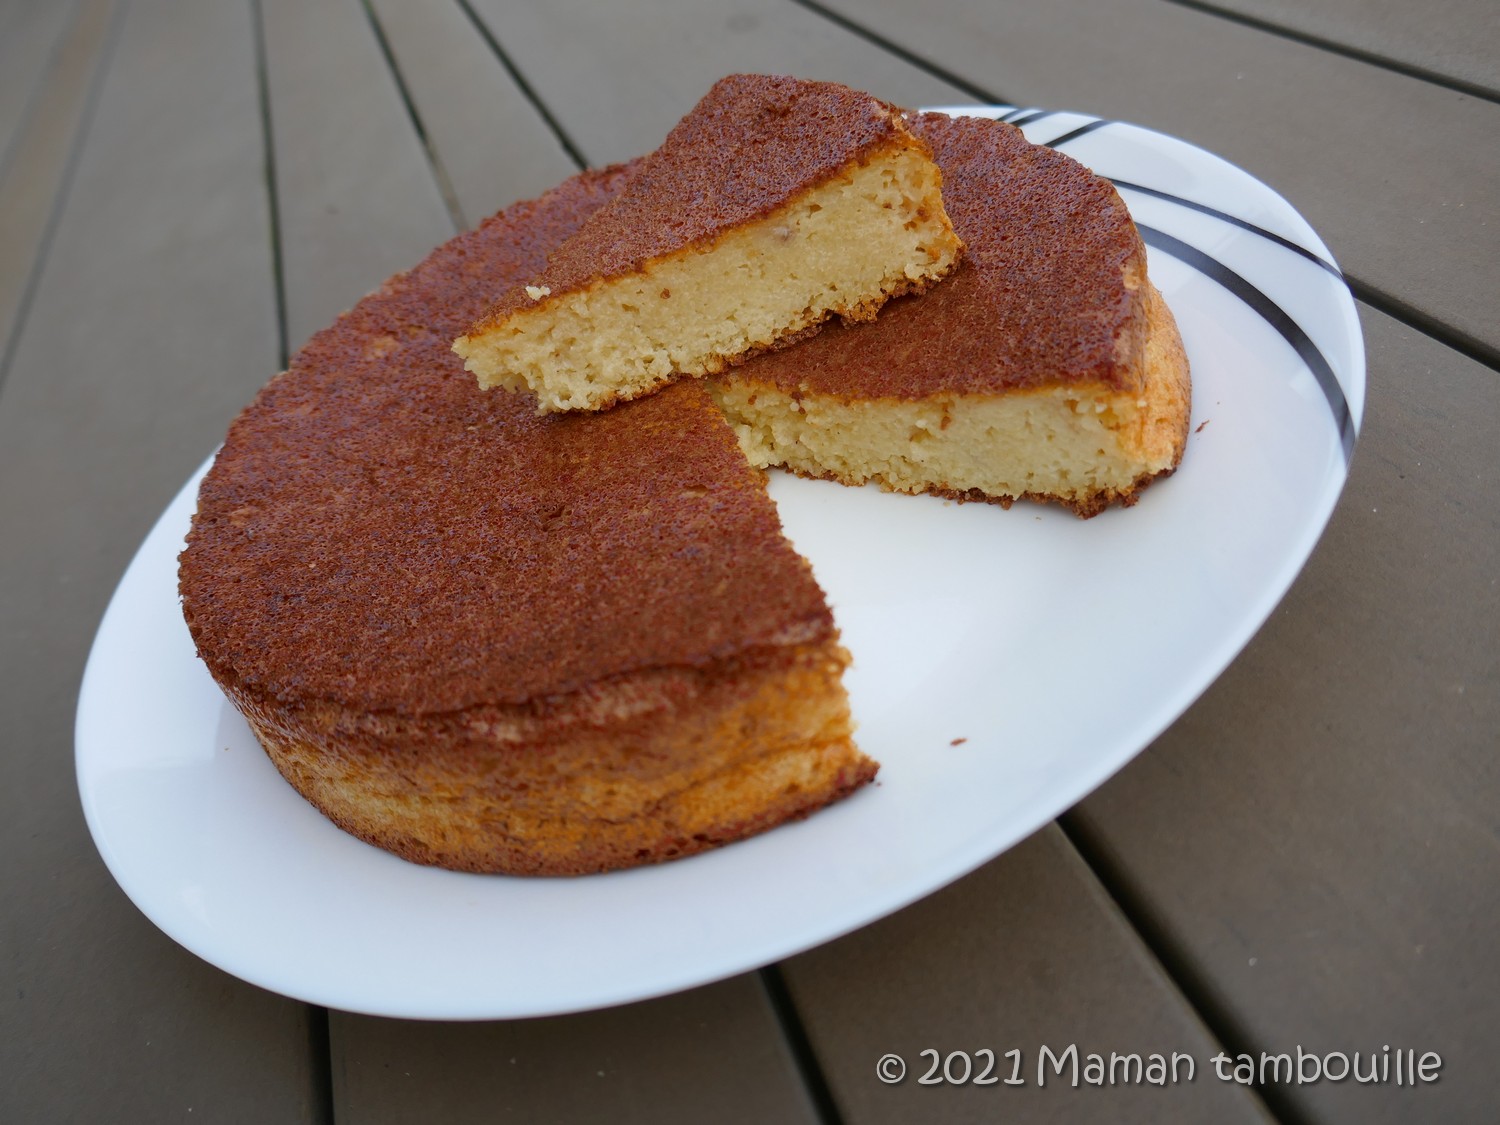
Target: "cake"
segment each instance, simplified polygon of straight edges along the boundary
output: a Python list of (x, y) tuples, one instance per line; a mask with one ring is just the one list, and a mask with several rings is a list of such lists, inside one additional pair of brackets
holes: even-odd
[(810, 333), (831, 316), (850, 323), (869, 320), (890, 297), (920, 291), (952, 270), (963, 249), (944, 210), (940, 176), (924, 143), (909, 131), (897, 110), (838, 84), (739, 74), (721, 80), (637, 169), (618, 196), (586, 221), (537, 271), (498, 290), (496, 303), (453, 345), (483, 387), (531, 391), (541, 411), (594, 410), (642, 396), (678, 377), (714, 374), (758, 352)]
[[(813, 572), (783, 536), (760, 467), (1007, 505), (1022, 496), (1060, 502), (1092, 516), (1178, 465), (1187, 432), (1188, 366), (1170, 311), (1146, 276), (1145, 248), (1115, 190), (1067, 157), (1030, 144), (1010, 125), (915, 114), (898, 120), (880, 104), (842, 88), (774, 79), (724, 80), (659, 152), (630, 165), (579, 174), (538, 200), (515, 205), (393, 278), (309, 342), (235, 422), (202, 487), (179, 572), (183, 614), (205, 665), (291, 786), (348, 833), (416, 862), (473, 872), (583, 875), (690, 855), (808, 814), (861, 788), (879, 768), (855, 747), (842, 675), (850, 661)], [(866, 171), (910, 202), (941, 179), (948, 217), (930, 198), (902, 231), (941, 215), (967, 244), (964, 262), (917, 296), (954, 258), (923, 276), (906, 268), (870, 300), (827, 309), (845, 322), (704, 355), (705, 380), (680, 379), (675, 356), (616, 381), (561, 375), (547, 387), (504, 366), (477, 386), (457, 354), (496, 335), (627, 359), (630, 286), (661, 284), (661, 306), (704, 287), (676, 326), (707, 323), (713, 279), (750, 258), (801, 277), (822, 271), (819, 237), (860, 241), (853, 213), (822, 229)], [(742, 136), (774, 106), (784, 107), (761, 152), (730, 175), (727, 194), (695, 169), (723, 131)], [(670, 204), (682, 216), (667, 240), (634, 224)], [(526, 316), (552, 333), (542, 342), (510, 329)], [(778, 207), (792, 199), (809, 225), (793, 228)]]
[(854, 747), (842, 673), (849, 660), (810, 568), (783, 537), (774, 507), (701, 382), (685, 383), (607, 413), (539, 416), (526, 396), (481, 392), (449, 347), (494, 293), (537, 275), (549, 254), (624, 188), (626, 168), (580, 174), (537, 201), (514, 206), (388, 282), (308, 343), (235, 422), (204, 482), (179, 573), (183, 611), (200, 656), (290, 785), (347, 832), (413, 861), (467, 871), (549, 875), (593, 872), (685, 856), (806, 814), (868, 783), (878, 768)]
[(872, 323), (830, 327), (795, 347), (764, 354), (713, 379), (713, 391), (752, 462), (855, 484), (873, 481), (887, 489), (1009, 504), (1022, 497), (1055, 501), (1089, 517), (1112, 503), (1133, 504), (1145, 485), (1176, 468), (1186, 440), (1190, 391), (1188, 365), (1172, 314), (1147, 277), (1145, 248), (1115, 188), (1061, 152), (1029, 143), (1017, 129), (999, 121), (928, 114), (909, 117), (910, 129), (930, 146), (942, 172), (945, 206), (967, 250), (955, 274), (921, 296), (894, 299)]

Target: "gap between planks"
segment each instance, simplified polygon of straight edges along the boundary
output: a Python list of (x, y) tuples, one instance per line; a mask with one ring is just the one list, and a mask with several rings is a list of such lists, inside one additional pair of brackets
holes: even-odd
[[(0, 396), (4, 389), (64, 207), (70, 194), (79, 160), (96, 113), (104, 77), (112, 61), (129, 0), (120, 0), (109, 14), (109, 23), (89, 80), (83, 103), (35, 250), (35, 255), (28, 268), (17, 299), (7, 335), (0, 343)], [(25, 134), (32, 124), (32, 116), (44, 99), (43, 86), (51, 80), (67, 42), (77, 29), (71, 24), (60, 40), (43, 82), (32, 95), (24, 117), (6, 154), (6, 162), (0, 164), (0, 186), (9, 170), (9, 158), (24, 142)], [(73, 23), (88, 16), (88, 8), (80, 3), (72, 15)], [(0, 322), (0, 332), (7, 326)]]
[(844, 1119), (806, 1031), (804, 1024), (778, 964), (770, 964), (759, 970), (760, 980), (799, 1075), (821, 1125), (844, 1125)]
[(1271, 21), (1199, 0), (1165, 0), (1178, 6), (1242, 25), (1269, 34), (1383, 69), (1500, 105), (1500, 92), (1480, 84), (1339, 42), (1325, 37), (1283, 26)]
[(369, 0), (359, 0), (383, 57), (390, 71), (413, 128), (421, 144), (431, 171), (456, 231), (467, 231), (471, 225), (464, 214), (450, 177), (430, 138), (380, 20)]
[[(1224, 1001), (1217, 997), (1208, 981), (1192, 966), (1189, 959), (1144, 898), (1131, 888), (1129, 879), (1109, 857), (1107, 846), (1087, 825), (1076, 810), (1068, 810), (1055, 821), (1067, 841), (1093, 873), (1105, 893), (1174, 986), (1228, 1055), (1259, 1057), (1250, 1034)], [(1265, 1110), (1282, 1125), (1313, 1125), (1277, 1084), (1263, 1085), (1257, 1082), (1247, 1088), (1259, 1098)]]
[(281, 248), (281, 228), (279, 199), (276, 183), (276, 169), (273, 126), (271, 110), (264, 17), (261, 0), (251, 0), (258, 98), (262, 130), (263, 154), (262, 163), (267, 203), (276, 315), (278, 368), (285, 371), (289, 362), (289, 345), (284, 263)]
[(561, 124), (548, 108), (480, 15), (474, 9), (468, 0), (455, 0), (458, 5), (504, 69), (556, 137), (560, 145), (581, 171), (589, 166), (590, 162)]

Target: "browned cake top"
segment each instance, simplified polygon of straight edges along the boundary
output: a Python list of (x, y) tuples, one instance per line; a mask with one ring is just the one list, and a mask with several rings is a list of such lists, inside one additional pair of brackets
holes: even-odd
[(1144, 340), (1144, 292), (1125, 288), (1126, 271), (1144, 270), (1144, 249), (1126, 208), (1112, 186), (1064, 154), (1028, 142), (1014, 126), (987, 120), (924, 114), (907, 119), (912, 131), (927, 141), (942, 172), (944, 207), (967, 248), (965, 260), (952, 275), (920, 296), (891, 300), (875, 321), (850, 327), (832, 326), (796, 347), (759, 356), (724, 377), (772, 384), (792, 394), (800, 390), (839, 397), (917, 399), (940, 393), (992, 393), (1058, 382), (1102, 381), (1120, 387), (1132, 385), (1133, 371), (1117, 362), (1117, 353), (1136, 354)]
[(543, 271), (518, 280), (505, 290), (478, 328), (497, 323), (518, 308), (533, 303), (523, 285), (546, 286), (554, 297), (583, 288), (597, 280), (626, 275), (653, 260), (714, 239), (729, 229), (765, 217), (794, 196), (822, 182), (880, 144), (908, 137), (897, 113), (871, 96), (837, 84), (761, 75), (733, 75), (720, 80), (672, 131), (658, 150), (638, 161), (638, 169), (618, 197), (594, 215), (552, 255)]
[(451, 339), (482, 310), (483, 296), (535, 272), (548, 252), (621, 187), (623, 169), (577, 176), (537, 202), (520, 204), (440, 248), (409, 274), (399, 275), (313, 339), (238, 419), (206, 480), (179, 575), (185, 614), (201, 655), (216, 675), (292, 703), (314, 699), (406, 715), (453, 711), (484, 703), (520, 703), (649, 668), (704, 665), (760, 645), (827, 637), (833, 621), (808, 568), (782, 537), (774, 507), (700, 385), (687, 383), (606, 414), (538, 417), (530, 398), (479, 390), (450, 349)]

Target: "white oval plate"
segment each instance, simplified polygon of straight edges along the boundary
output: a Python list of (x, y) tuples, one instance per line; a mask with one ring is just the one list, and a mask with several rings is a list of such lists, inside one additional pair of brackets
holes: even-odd
[(284, 783), (196, 658), (176, 600), (176, 564), (199, 480), (189, 481), (139, 550), (102, 622), (84, 678), (77, 720), (77, 769), (86, 817), (105, 862), (126, 893), (167, 934), (209, 962), (264, 988), (328, 1007), (389, 1016), (448, 1019), (522, 1017), (607, 1006), (698, 985), (775, 961), (854, 929), (927, 894), (994, 857), (1078, 801), (1136, 755), (1207, 687), (1262, 624), (1309, 556), (1344, 482), (1364, 397), (1363, 345), (1353, 302), (1323, 243), (1289, 204), (1245, 173), (1194, 146), (1136, 127), (1083, 116), (999, 108), (977, 112), (1016, 119), (1033, 140), (1053, 143), (1117, 182), (1149, 241), (1151, 275), (1177, 315), (1194, 371), (1193, 435), (1178, 475), (1148, 489), (1138, 507), (1085, 521), (1042, 506), (961, 505), (775, 475), (771, 487), (791, 539), (812, 561), (856, 661), (846, 680), (864, 749), (883, 764), (878, 784), (807, 820), (699, 857), (645, 869), (570, 880), (473, 876), (414, 866), (339, 832)]

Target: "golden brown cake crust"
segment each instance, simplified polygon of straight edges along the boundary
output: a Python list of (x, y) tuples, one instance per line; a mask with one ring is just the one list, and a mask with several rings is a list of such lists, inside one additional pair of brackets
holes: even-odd
[(671, 132), (660, 149), (641, 159), (620, 196), (589, 219), (535, 275), (522, 278), (505, 290), (473, 331), (499, 323), (517, 309), (532, 303), (522, 284), (545, 287), (554, 298), (639, 269), (648, 262), (714, 240), (726, 230), (764, 218), (793, 197), (829, 179), (855, 161), (886, 145), (916, 145), (897, 112), (869, 95), (837, 84), (786, 77), (744, 74), (722, 78)]
[(479, 873), (577, 875), (677, 858), (725, 844), (817, 810), (873, 779), (878, 767), (849, 744), (849, 716), (838, 681), (848, 656), (834, 641), (748, 654), (707, 669), (668, 669), (557, 702), (546, 715), (524, 707), (489, 706), (412, 721), (320, 704), (291, 708), (230, 686), (229, 692), (277, 768), (294, 788), (343, 830), (414, 862)]
[[(1149, 432), (1142, 435), (1143, 443), (1150, 443), (1168, 467), (1142, 473), (1124, 487), (1098, 490), (1070, 498), (1044, 492), (1022, 492), (1016, 495), (991, 495), (979, 489), (961, 489), (927, 486), (926, 493), (961, 502), (990, 503), (1008, 510), (1016, 500), (1056, 503), (1085, 519), (1097, 516), (1113, 505), (1132, 507), (1139, 501), (1141, 492), (1152, 483), (1170, 476), (1176, 471), (1186, 445), (1190, 420), (1191, 382), (1189, 364), (1172, 312), (1160, 294), (1148, 280), (1146, 305), (1147, 335), (1145, 366), (1152, 376), (1146, 388)], [(816, 473), (800, 467), (795, 470), (799, 475), (848, 483), (832, 472)]]
[[(1122, 390), (1136, 387), (1140, 369), (1117, 358), (1139, 354), (1145, 331), (1145, 288), (1125, 281), (1145, 278), (1145, 252), (1126, 208), (1112, 186), (1063, 153), (1029, 143), (1014, 126), (989, 120), (919, 113), (906, 119), (913, 132), (928, 143), (943, 174), (944, 206), (966, 248), (964, 260), (950, 277), (919, 296), (892, 299), (871, 324), (829, 327), (794, 348), (760, 355), (721, 378), (771, 384), (791, 395), (801, 391), (853, 400), (880, 398), (919, 400), (939, 393), (990, 394), (1064, 382), (1100, 382)], [(1059, 307), (1082, 311), (1061, 323), (1055, 314)]]
[(549, 697), (663, 666), (704, 667), (749, 648), (834, 638), (831, 615), (805, 563), (786, 542), (764, 487), (700, 385), (682, 385), (605, 415), (538, 417), (526, 397), (480, 392), (450, 349), (450, 340), (482, 311), (484, 297), (534, 273), (551, 250), (621, 188), (624, 168), (577, 176), (538, 201), (518, 205), (440, 248), (414, 270), (393, 279), (313, 339), (237, 420), (203, 486), (179, 577), (184, 612), (201, 655), (219, 681), (249, 696), (293, 706), (310, 699), (393, 716), (432, 715), (485, 705), (525, 705), (545, 713)]

